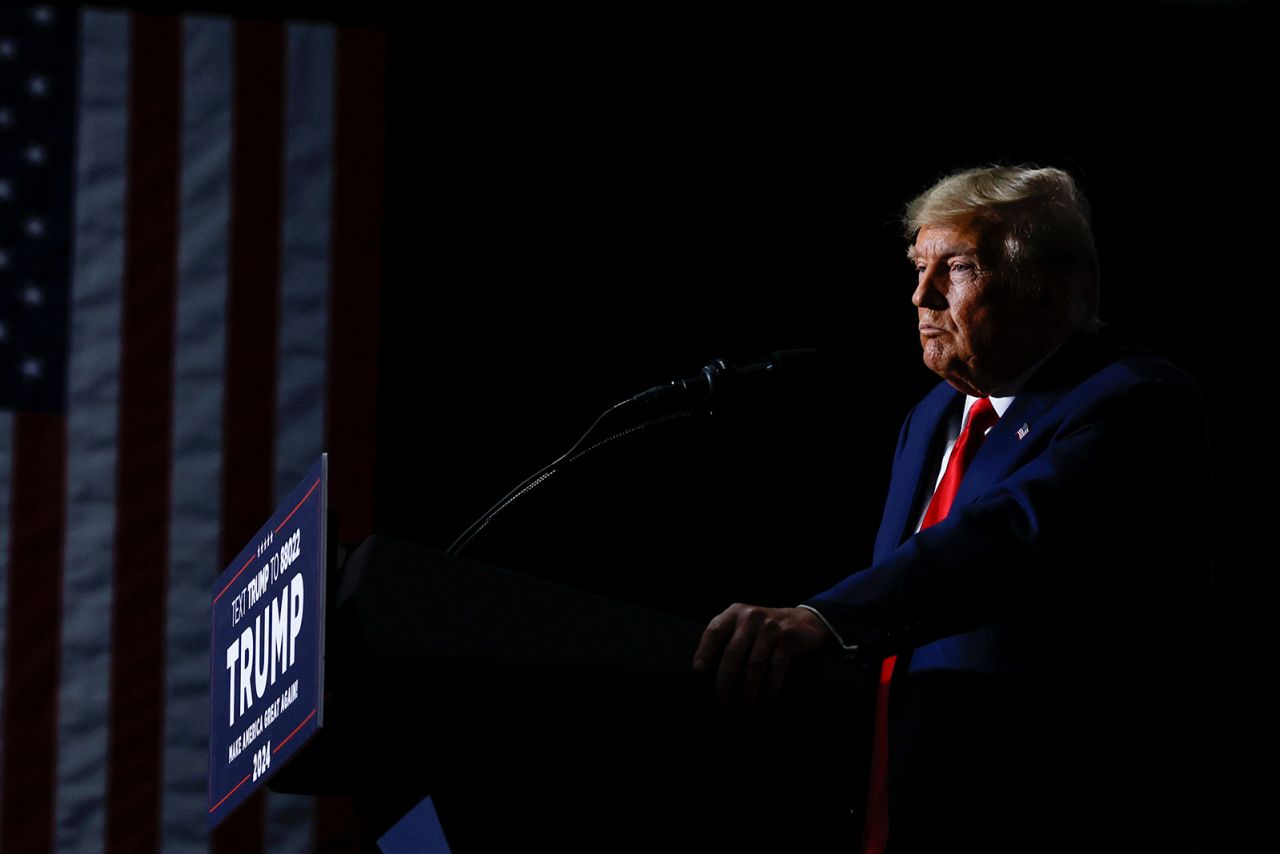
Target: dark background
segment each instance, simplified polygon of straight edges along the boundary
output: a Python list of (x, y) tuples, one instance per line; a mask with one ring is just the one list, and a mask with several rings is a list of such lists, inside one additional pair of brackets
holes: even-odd
[(1066, 5), (863, 8), (840, 17), (657, 14), (647, 7), (565, 15), (410, 18), (387, 7), (335, 8), (335, 19), (386, 23), (391, 34), (385, 280), (382, 293), (376, 524), (380, 532), (442, 547), (512, 485), (564, 450), (604, 407), (654, 384), (692, 374), (713, 357), (747, 362), (778, 348), (815, 346), (827, 353), (823, 374), (787, 394), (637, 437), (526, 501), (476, 544), (474, 555), (706, 618), (737, 597), (788, 605), (866, 562), (901, 417), (935, 380), (920, 364), (898, 216), (905, 201), (950, 170), (997, 161), (1059, 166), (1073, 172), (1091, 201), (1103, 273), (1103, 317), (1121, 337), (1166, 355), (1197, 379), (1206, 399), (1215, 469), (1216, 579), (1204, 598), (1214, 621), (1186, 627), (1214, 647), (1215, 679), (1188, 672), (1187, 693), (1211, 693), (1217, 710), (1214, 833), (1223, 850), (1266, 836), (1275, 754), (1264, 687), (1274, 674), (1274, 561), (1266, 558), (1271, 420), (1263, 411), (1274, 321), (1270, 193), (1274, 149), (1260, 130), (1273, 102), (1259, 9), (1246, 3), (1151, 3), (1103, 13)]

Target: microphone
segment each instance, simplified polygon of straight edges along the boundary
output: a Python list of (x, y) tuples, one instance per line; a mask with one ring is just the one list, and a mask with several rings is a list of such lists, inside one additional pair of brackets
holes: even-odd
[[(612, 440), (672, 419), (693, 414), (690, 410), (656, 417), (613, 433), (605, 439), (587, 445), (599, 426), (613, 414), (633, 403), (653, 401), (669, 401), (680, 406), (708, 405), (722, 398), (727, 391), (743, 385), (757, 386), (782, 373), (793, 374), (797, 365), (814, 361), (820, 354), (814, 347), (774, 351), (761, 361), (738, 367), (722, 359), (717, 359), (704, 366), (700, 374), (654, 387), (615, 404), (600, 415), (580, 438), (564, 453), (525, 479), (463, 531), (448, 548), (447, 554), (456, 555), (505, 508), (556, 473), (562, 463), (572, 463), (581, 455)], [(574, 455), (584, 445), (586, 449)]]
[(713, 402), (743, 387), (760, 385), (780, 375), (795, 372), (798, 366), (814, 361), (821, 355), (816, 348), (798, 348), (772, 352), (760, 361), (738, 367), (723, 359), (716, 359), (704, 366), (699, 374), (653, 387), (632, 397), (633, 402), (666, 400), (697, 404)]

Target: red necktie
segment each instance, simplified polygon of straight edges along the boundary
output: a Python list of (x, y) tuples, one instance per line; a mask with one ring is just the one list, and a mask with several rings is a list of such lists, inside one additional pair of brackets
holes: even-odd
[[(863, 854), (884, 854), (888, 836), (888, 712), (890, 687), (896, 656), (884, 658), (877, 692), (869, 784), (863, 843)], [(971, 405), (967, 423), (954, 445), (944, 473), (931, 499), (920, 526), (922, 530), (946, 518), (966, 469), (982, 444), (987, 431), (999, 418), (988, 398), (980, 398)]]

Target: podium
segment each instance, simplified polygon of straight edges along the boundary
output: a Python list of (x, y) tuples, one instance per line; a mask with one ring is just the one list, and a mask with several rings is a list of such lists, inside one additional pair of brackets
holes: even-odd
[(873, 688), (860, 670), (837, 658), (798, 664), (777, 702), (756, 708), (725, 707), (714, 701), (710, 679), (690, 669), (702, 624), (390, 538), (372, 537), (357, 548), (342, 565), (331, 601), (326, 646), (327, 684), (324, 729), (269, 785), (278, 792), (352, 797), (367, 837), (375, 839), (425, 796), (431, 795), (453, 850), (688, 850), (730, 844), (756, 851), (781, 845), (801, 831), (806, 850), (846, 847), (859, 835)]

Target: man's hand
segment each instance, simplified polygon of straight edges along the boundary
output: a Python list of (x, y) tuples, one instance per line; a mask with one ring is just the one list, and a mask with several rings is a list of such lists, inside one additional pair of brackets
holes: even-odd
[(693, 660), (695, 671), (708, 671), (719, 662), (716, 678), (716, 691), (720, 701), (727, 701), (736, 692), (747, 703), (755, 703), (763, 691), (767, 699), (776, 696), (792, 659), (799, 654), (818, 650), (832, 641), (832, 635), (821, 619), (811, 611), (801, 608), (770, 608), (740, 604), (734, 604), (712, 620), (705, 629)]

